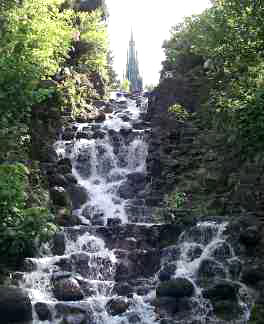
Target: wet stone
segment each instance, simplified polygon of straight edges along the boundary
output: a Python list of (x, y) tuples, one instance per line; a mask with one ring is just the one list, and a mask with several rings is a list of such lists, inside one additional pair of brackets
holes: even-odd
[(107, 226), (111, 227), (116, 226), (117, 226), (121, 225), (122, 221), (121, 223), (121, 219), (120, 219), (116, 217), (117, 218), (108, 218), (107, 221)]
[(114, 287), (113, 292), (117, 294), (118, 296), (122, 296), (131, 297), (133, 293), (133, 289), (132, 286), (127, 283), (123, 282), (125, 283), (117, 283)]
[(40, 302), (39, 302), (35, 304), (35, 310), (37, 314), (40, 321), (51, 321), (52, 319), (52, 315), (50, 310), (47, 304)]
[(224, 268), (221, 264), (216, 261), (212, 259), (203, 259), (200, 264), (198, 271), (198, 278), (200, 281), (201, 284), (202, 282), (206, 284), (206, 282), (210, 282), (211, 279), (219, 278), (225, 278), (226, 276), (226, 274)]
[(65, 253), (66, 245), (66, 240), (65, 233), (63, 232), (59, 232), (54, 235), (53, 242), (52, 251), (54, 255), (58, 255), (61, 256)]
[(76, 185), (73, 184), (67, 188), (67, 190), (70, 196), (72, 202), (73, 208), (74, 209), (78, 209), (87, 201), (89, 197), (87, 192), (85, 188), (80, 185), (76, 184)]
[(168, 281), (162, 282), (158, 287), (156, 291), (157, 297), (174, 297), (174, 298), (191, 297), (194, 293), (194, 287), (193, 285), (188, 279), (184, 278), (176, 278)]
[(109, 314), (113, 316), (119, 315), (127, 311), (129, 307), (130, 303), (124, 299), (122, 298), (112, 298), (106, 305), (106, 309)]
[(53, 280), (53, 292), (56, 298), (61, 301), (73, 301), (82, 300), (84, 297), (83, 293), (76, 279), (72, 278), (63, 278), (65, 277)]
[(0, 314), (2, 323), (14, 323), (29, 322), (32, 318), (32, 307), (30, 299), (27, 292), (20, 288), (14, 287), (0, 286)]
[(176, 264), (172, 263), (169, 263), (164, 266), (163, 267), (161, 271), (160, 271), (158, 276), (160, 281), (167, 281), (171, 279), (171, 278), (174, 274), (177, 268)]

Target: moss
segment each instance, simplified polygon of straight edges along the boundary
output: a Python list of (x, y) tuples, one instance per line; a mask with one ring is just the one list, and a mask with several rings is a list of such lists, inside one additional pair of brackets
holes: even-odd
[(264, 322), (264, 309), (262, 305), (261, 305), (255, 304), (257, 305), (254, 305), (251, 311), (251, 315), (248, 324), (263, 324)]
[(221, 300), (223, 301), (218, 301), (213, 304), (214, 311), (216, 316), (221, 319), (229, 322), (239, 318), (243, 313), (241, 308), (238, 304), (237, 302), (233, 302), (229, 300)]

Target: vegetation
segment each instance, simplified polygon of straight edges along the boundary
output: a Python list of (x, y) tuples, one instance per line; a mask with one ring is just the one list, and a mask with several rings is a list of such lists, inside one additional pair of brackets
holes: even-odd
[(2, 261), (4, 260), (9, 263), (30, 255), (34, 252), (35, 244), (38, 240), (40, 241), (47, 240), (51, 234), (56, 230), (55, 226), (51, 223), (52, 217), (48, 209), (43, 206), (28, 206), (29, 191), (29, 170), (22, 164), (17, 163), (12, 165), (4, 164), (0, 165), (0, 213), (1, 217), (0, 228), (0, 256)]
[(124, 79), (121, 84), (121, 85), (120, 89), (125, 92), (129, 92), (130, 88), (130, 81), (126, 79)]
[(22, 257), (32, 255), (36, 241), (41, 241), (47, 238), (56, 229), (51, 224), (52, 217), (49, 209), (48, 196), (41, 179), (37, 161), (32, 161), (32, 157), (40, 159), (34, 150), (38, 141), (35, 134), (42, 135), (41, 129), (50, 132), (49, 125), (55, 124), (48, 121), (52, 118), (58, 120), (63, 113), (70, 114), (74, 117), (80, 113), (82, 109), (89, 111), (92, 100), (105, 96), (113, 81), (116, 77), (112, 67), (113, 61), (109, 49), (106, 21), (107, 11), (104, 1), (90, 1), (89, 5), (85, 7), (83, 2), (78, 1), (48, 0), (39, 0), (7, 1), (3, 0), (0, 5), (1, 26), (0, 35), (0, 105), (1, 109), (0, 122), (0, 207), (1, 223), (0, 256), (3, 262), (16, 261)]
[(184, 107), (179, 104), (175, 104), (171, 106), (170, 106), (168, 110), (168, 112), (173, 113), (175, 117), (178, 121), (183, 121), (187, 120), (190, 116), (190, 114)]
[(263, 55), (262, 51), (264, 39), (263, 34), (264, 26), (263, 19), (264, 5), (259, 1), (217, 0), (212, 2), (212, 7), (206, 10), (202, 14), (186, 18), (184, 22), (173, 27), (170, 40), (164, 43), (166, 57), (161, 76), (161, 82), (171, 79), (182, 79), (191, 88), (192, 94), (183, 98), (177, 98), (178, 103), (190, 110), (197, 109), (197, 106), (193, 107), (189, 97), (200, 97), (194, 101), (200, 105), (200, 110), (207, 114), (207, 125), (229, 133), (229, 140), (233, 140), (240, 148), (241, 156), (245, 159), (263, 151), (264, 136), (263, 83), (264, 76)]

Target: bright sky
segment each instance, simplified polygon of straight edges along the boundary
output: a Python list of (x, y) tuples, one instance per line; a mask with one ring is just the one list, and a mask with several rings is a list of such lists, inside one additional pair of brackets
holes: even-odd
[(121, 80), (126, 64), (126, 55), (132, 27), (139, 59), (139, 67), (143, 78), (144, 84), (154, 84), (158, 82), (159, 78), (159, 72), (161, 69), (161, 62), (164, 58), (162, 46), (164, 40), (169, 39), (171, 27), (176, 24), (182, 21), (183, 17), (202, 12), (206, 8), (210, 6), (210, 0), (105, 0), (110, 14), (109, 23), (109, 30), (111, 46), (114, 56), (114, 67)]

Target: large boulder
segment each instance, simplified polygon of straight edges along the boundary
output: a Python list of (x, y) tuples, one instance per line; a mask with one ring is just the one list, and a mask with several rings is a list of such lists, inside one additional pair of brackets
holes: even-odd
[(210, 301), (227, 300), (236, 300), (238, 291), (238, 286), (229, 281), (228, 281), (223, 280), (218, 282), (214, 285), (209, 288), (204, 290), (203, 293), (203, 297), (212, 300)]
[(157, 287), (156, 292), (157, 297), (172, 297), (176, 298), (191, 297), (194, 293), (194, 287), (190, 280), (189, 280), (185, 278), (176, 278), (168, 281), (163, 282)]
[(129, 302), (125, 300), (122, 298), (112, 298), (106, 305), (106, 309), (109, 314), (113, 316), (119, 315), (125, 312), (126, 312), (129, 307)]
[(1, 323), (11, 324), (12, 323), (29, 323), (32, 319), (32, 307), (30, 299), (27, 293), (23, 289), (15, 287), (0, 286), (0, 311)]
[(52, 315), (50, 310), (47, 304), (41, 302), (37, 302), (34, 307), (40, 321), (51, 321), (52, 319)]
[(88, 199), (88, 194), (85, 188), (80, 185), (76, 184), (71, 184), (67, 189), (71, 199), (73, 207), (73, 209), (79, 209)]
[(63, 301), (76, 301), (84, 299), (84, 295), (77, 280), (73, 278), (65, 278), (64, 277), (57, 279), (53, 280), (53, 291), (54, 295), (58, 300)]
[(118, 190), (118, 194), (119, 194), (121, 198), (126, 199), (131, 199), (135, 197), (136, 193), (134, 189), (129, 183), (126, 182), (122, 184), (121, 185)]
[(52, 252), (54, 255), (58, 255), (61, 256), (65, 253), (66, 245), (66, 237), (64, 232), (59, 232), (55, 234), (53, 239)]

